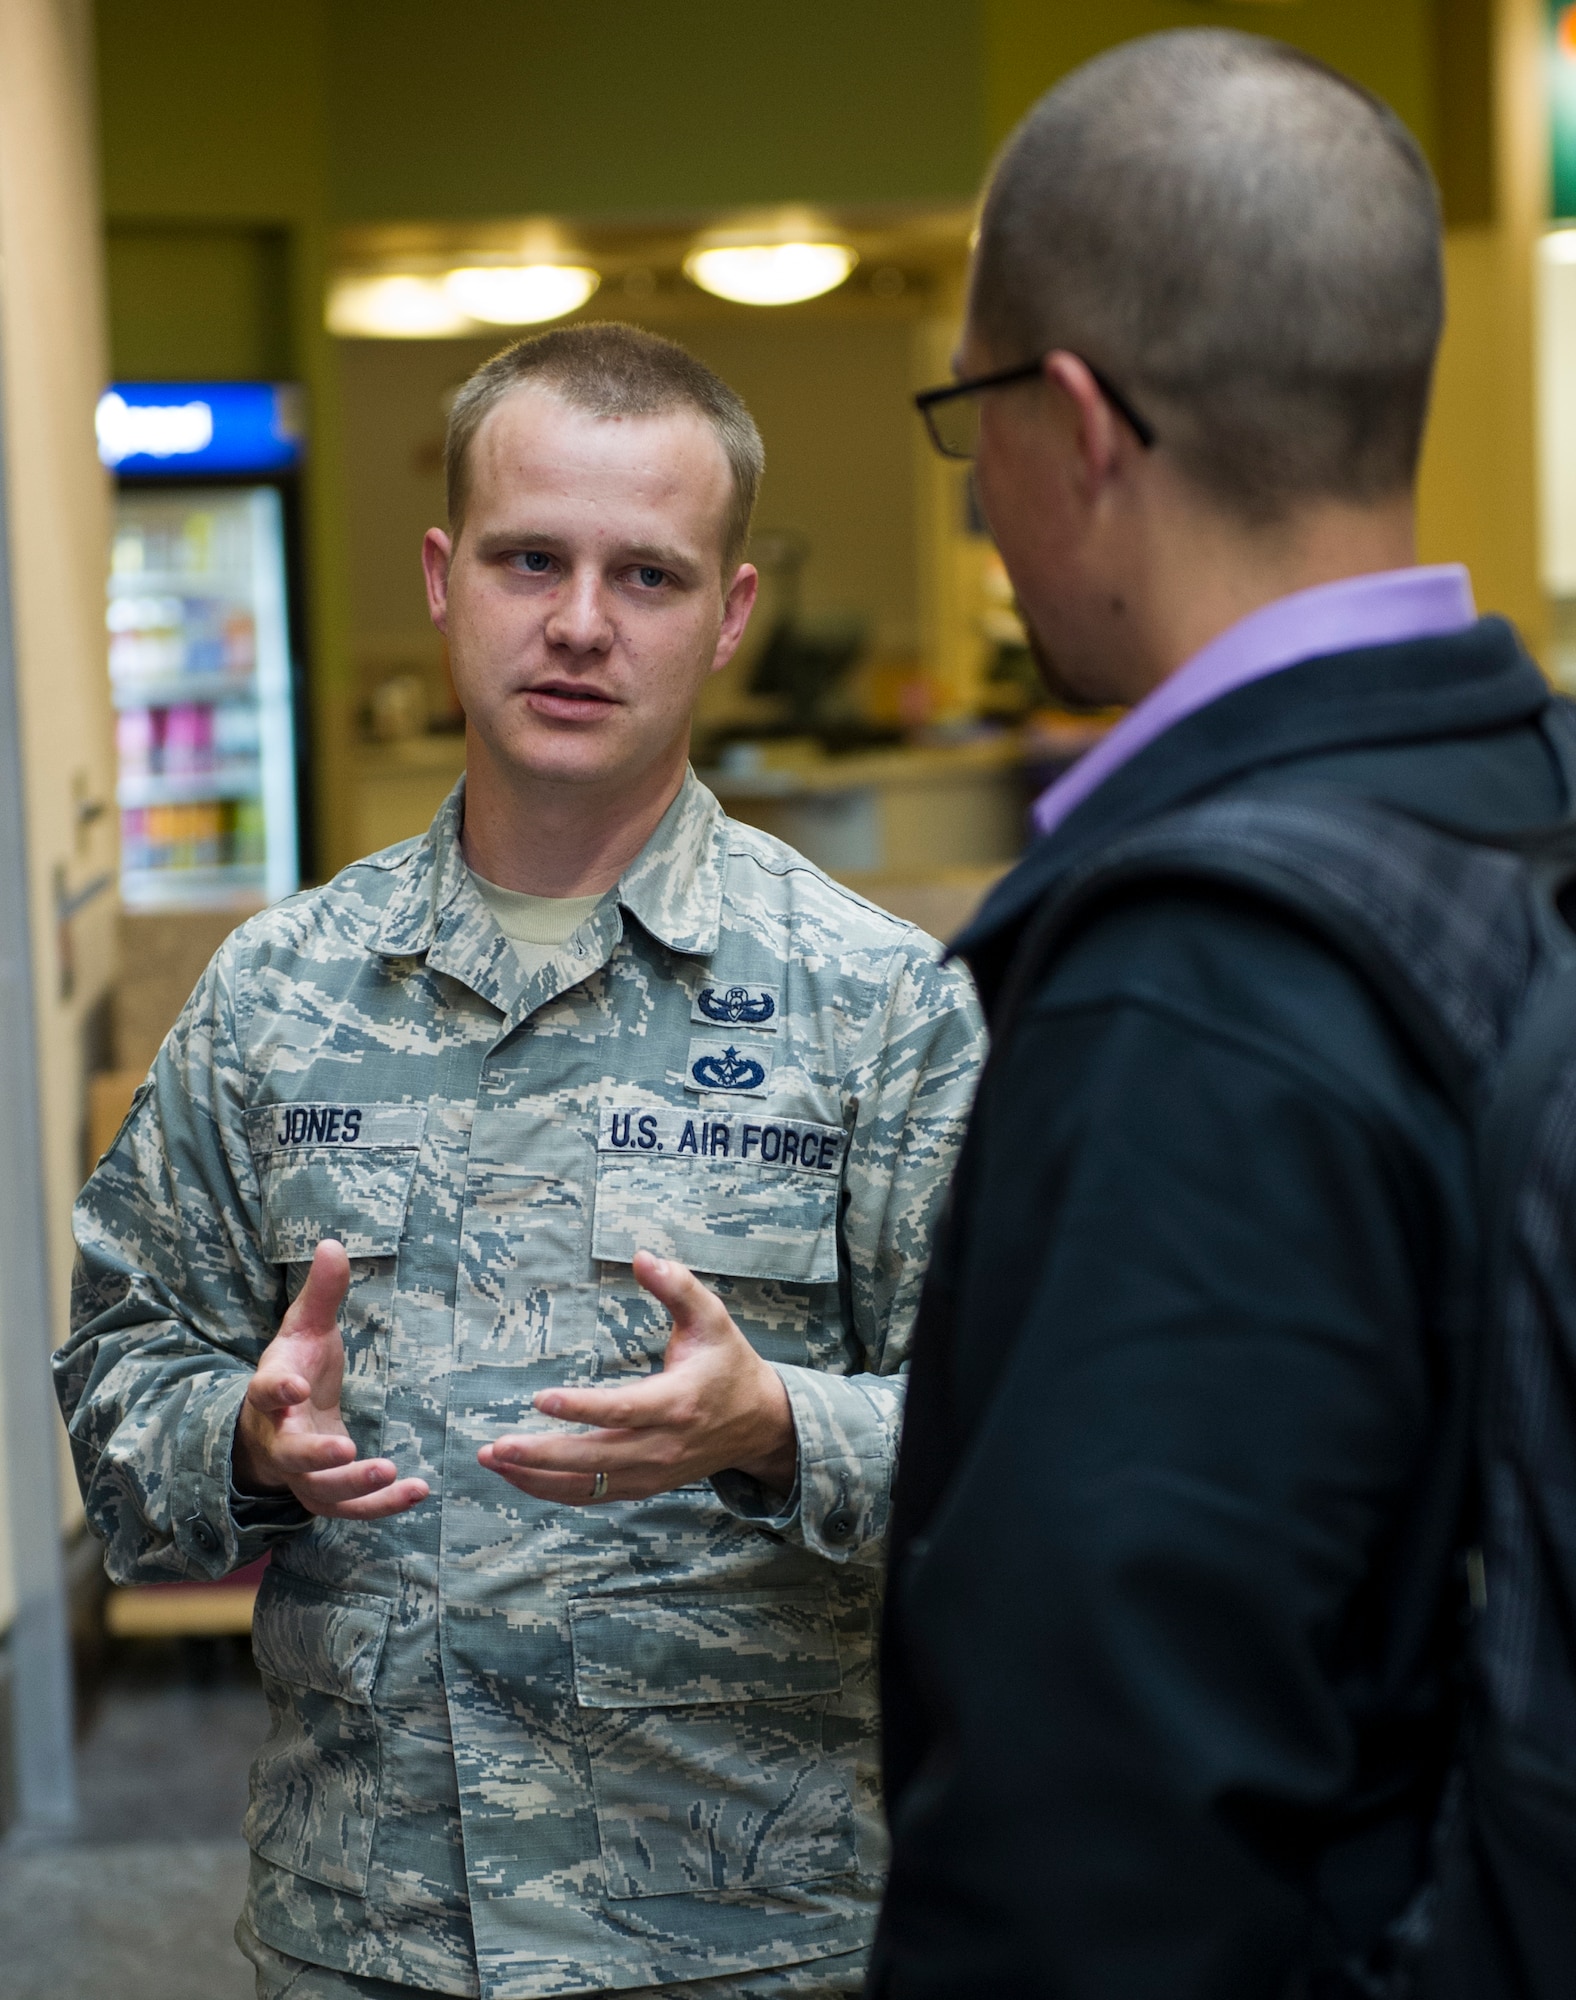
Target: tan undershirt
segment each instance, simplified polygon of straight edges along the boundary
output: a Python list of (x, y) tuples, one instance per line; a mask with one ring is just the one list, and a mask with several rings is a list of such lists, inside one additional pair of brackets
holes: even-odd
[(541, 969), (558, 948), (563, 946), (603, 899), (600, 895), (573, 897), (544, 897), (513, 891), (491, 882), (472, 869), (473, 880), (504, 935), (510, 939), (527, 977)]

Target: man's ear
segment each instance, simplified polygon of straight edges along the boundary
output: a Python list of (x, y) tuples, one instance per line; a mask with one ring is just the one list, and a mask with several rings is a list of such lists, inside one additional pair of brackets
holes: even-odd
[(1042, 363), (1047, 382), (1062, 397), (1073, 426), (1073, 439), (1086, 497), (1092, 500), (1119, 467), (1126, 440), (1116, 416), (1101, 391), (1085, 361), (1068, 350), (1052, 350)]
[(422, 547), (422, 562), (430, 617), (437, 629), (446, 634), (448, 575), (453, 553), (453, 543), (450, 536), (442, 530), (432, 527), (425, 534)]
[(724, 598), (722, 622), (710, 671), (717, 672), (726, 666), (740, 644), (758, 593), (759, 577), (757, 569), (746, 562), (740, 565), (733, 577)]

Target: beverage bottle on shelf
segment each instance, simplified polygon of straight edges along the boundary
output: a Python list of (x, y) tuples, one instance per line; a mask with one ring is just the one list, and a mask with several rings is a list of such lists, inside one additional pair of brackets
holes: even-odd
[(206, 597), (188, 597), (185, 601), (185, 670), (188, 674), (215, 675), (223, 671), (224, 663), (223, 629), (220, 615), (222, 608), (218, 600)]
[(173, 827), (171, 822), (172, 808), (162, 805), (148, 807), (144, 815), (145, 845), (145, 865), (150, 869), (165, 870), (173, 864)]
[(213, 712), (211, 706), (201, 703), (173, 704), (168, 711), (164, 743), (164, 769), (172, 776), (200, 776), (210, 774), (213, 768)]
[(129, 708), (120, 711), (116, 718), (116, 742), (119, 765), (122, 774), (129, 777), (145, 777), (152, 773), (157, 742), (154, 712), (146, 708)]
[(266, 860), (266, 824), (261, 800), (255, 796), (236, 799), (232, 841), (232, 857), (239, 866), (262, 867)]
[(223, 823), (223, 809), (220, 801), (204, 801), (193, 806), (194, 824), (194, 862), (199, 867), (216, 867), (222, 861)]
[(149, 865), (149, 843), (147, 835), (148, 808), (127, 808), (121, 812), (121, 865), (124, 872), (145, 870)]
[(216, 769), (225, 774), (240, 777), (256, 766), (260, 745), (260, 718), (255, 704), (248, 701), (228, 701), (216, 705), (212, 713), (212, 736)]
[(223, 668), (225, 672), (238, 676), (251, 674), (255, 667), (255, 628), (252, 613), (246, 607), (231, 605), (224, 622), (223, 639)]

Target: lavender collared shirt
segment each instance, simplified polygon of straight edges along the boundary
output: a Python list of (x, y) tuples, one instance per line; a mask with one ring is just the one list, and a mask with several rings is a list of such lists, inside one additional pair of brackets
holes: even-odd
[(1454, 633), (1474, 623), (1476, 612), (1468, 573), (1461, 565), (1439, 565), (1360, 575), (1299, 591), (1263, 606), (1220, 633), (1140, 701), (1109, 733), (1039, 797), (1031, 813), (1038, 833), (1049, 834), (1118, 769), (1177, 722), (1237, 688), (1302, 661), (1335, 653)]

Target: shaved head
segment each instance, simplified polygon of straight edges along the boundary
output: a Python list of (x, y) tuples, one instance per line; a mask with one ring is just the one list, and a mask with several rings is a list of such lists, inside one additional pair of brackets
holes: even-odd
[(1184, 473), (1221, 507), (1251, 520), (1275, 520), (1308, 499), (1372, 502), (1406, 490), (1414, 480), (1444, 308), (1439, 217), (1433, 182), (1416, 142), (1387, 107), (1335, 72), (1279, 42), (1212, 28), (1171, 32), (1124, 44), (1076, 71), (1037, 103), (1005, 145), (987, 191), (971, 283), (970, 330), (997, 366), (1068, 348), (1097, 366), (1146, 414)]

